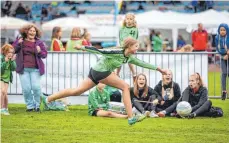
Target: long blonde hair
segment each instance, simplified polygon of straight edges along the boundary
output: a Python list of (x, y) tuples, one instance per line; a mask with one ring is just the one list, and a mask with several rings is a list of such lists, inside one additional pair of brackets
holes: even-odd
[(135, 19), (135, 15), (132, 13), (127, 13), (125, 16), (125, 18), (123, 22), (123, 26), (126, 27), (126, 20), (127, 16), (132, 16), (133, 18), (133, 27), (137, 27), (137, 23)]
[(81, 33), (80, 28), (76, 27), (74, 29), (73, 27), (71, 34), (71, 38), (81, 38)]
[(134, 94), (137, 98), (139, 94), (138, 79), (140, 76), (144, 76), (145, 80), (145, 84), (143, 88), (144, 89), (143, 93), (143, 97), (146, 97), (148, 92), (148, 88), (146, 75), (142, 73), (138, 74), (134, 82)]

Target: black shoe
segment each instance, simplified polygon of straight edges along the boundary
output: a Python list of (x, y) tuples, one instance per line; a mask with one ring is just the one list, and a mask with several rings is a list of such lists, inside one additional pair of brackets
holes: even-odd
[(227, 95), (226, 91), (225, 93), (224, 91), (221, 96), (221, 99), (224, 100), (226, 99)]
[(26, 112), (33, 112), (34, 109), (27, 109)]
[(194, 113), (192, 113), (188, 115), (188, 119), (191, 119), (196, 117), (196, 114)]
[(35, 111), (36, 112), (40, 112), (40, 108), (36, 108)]

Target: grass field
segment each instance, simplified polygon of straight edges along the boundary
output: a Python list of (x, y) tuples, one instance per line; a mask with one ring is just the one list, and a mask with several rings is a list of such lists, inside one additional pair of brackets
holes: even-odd
[[(208, 75), (208, 84), (209, 96), (214, 96), (212, 95), (221, 96), (221, 84), (220, 73), (218, 72), (213, 73), (215, 72), (209, 72)], [(229, 83), (228, 84), (227, 90), (229, 94)], [(229, 78), (228, 77), (228, 82), (229, 82)], [(215, 81), (215, 86), (214, 84)]]
[(130, 143), (174, 143), (229, 143), (229, 100), (223, 101), (215, 99), (212, 100), (214, 105), (222, 107), (225, 114), (223, 118), (208, 118), (184, 119), (171, 118), (155, 119), (149, 118), (132, 126), (129, 126), (126, 119), (117, 119), (107, 118), (91, 117), (87, 115), (87, 106), (71, 106), (69, 112), (48, 111), (39, 113), (25, 113), (25, 105), (11, 104), (9, 107), (11, 116), (1, 116), (1, 127), (2, 143), (69, 143)]

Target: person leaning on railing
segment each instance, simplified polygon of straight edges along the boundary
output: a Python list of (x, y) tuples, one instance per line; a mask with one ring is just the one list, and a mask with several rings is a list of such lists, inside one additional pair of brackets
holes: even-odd
[(221, 69), (222, 73), (221, 78), (222, 94), (221, 96), (222, 100), (225, 100), (227, 95), (226, 84), (226, 79), (228, 75), (229, 77), (229, 28), (227, 24), (222, 23), (222, 24), (219, 25), (218, 30), (218, 34), (217, 34), (215, 39), (216, 47), (217, 52), (221, 55)]

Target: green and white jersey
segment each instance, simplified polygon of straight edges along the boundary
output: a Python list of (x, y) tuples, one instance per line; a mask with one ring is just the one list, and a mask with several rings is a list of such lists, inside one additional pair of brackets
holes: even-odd
[(137, 40), (138, 38), (138, 28), (134, 27), (122, 27), (119, 31), (119, 42), (121, 47), (123, 45), (123, 41), (126, 39), (124, 38), (131, 37)]
[(103, 91), (102, 92), (97, 89), (99, 88), (95, 87), (89, 94), (88, 99), (88, 114), (91, 115), (92, 115), (94, 111), (100, 108), (104, 109), (102, 110), (107, 110), (109, 106), (110, 96), (110, 95), (107, 91), (103, 89)]
[(100, 72), (104, 72), (108, 71), (112, 72), (117, 68), (121, 66), (121, 65), (125, 63), (129, 63), (145, 68), (153, 70), (156, 70), (157, 68), (157, 66), (155, 66), (140, 60), (132, 55), (131, 55), (127, 57), (124, 54), (124, 50), (122, 49), (112, 50), (110, 51), (106, 50), (106, 51), (95, 49), (97, 48), (86, 46), (84, 46), (80, 49), (87, 51), (91, 53), (98, 54), (102, 55), (102, 56), (97, 63), (97, 64), (92, 67), (93, 70)]

